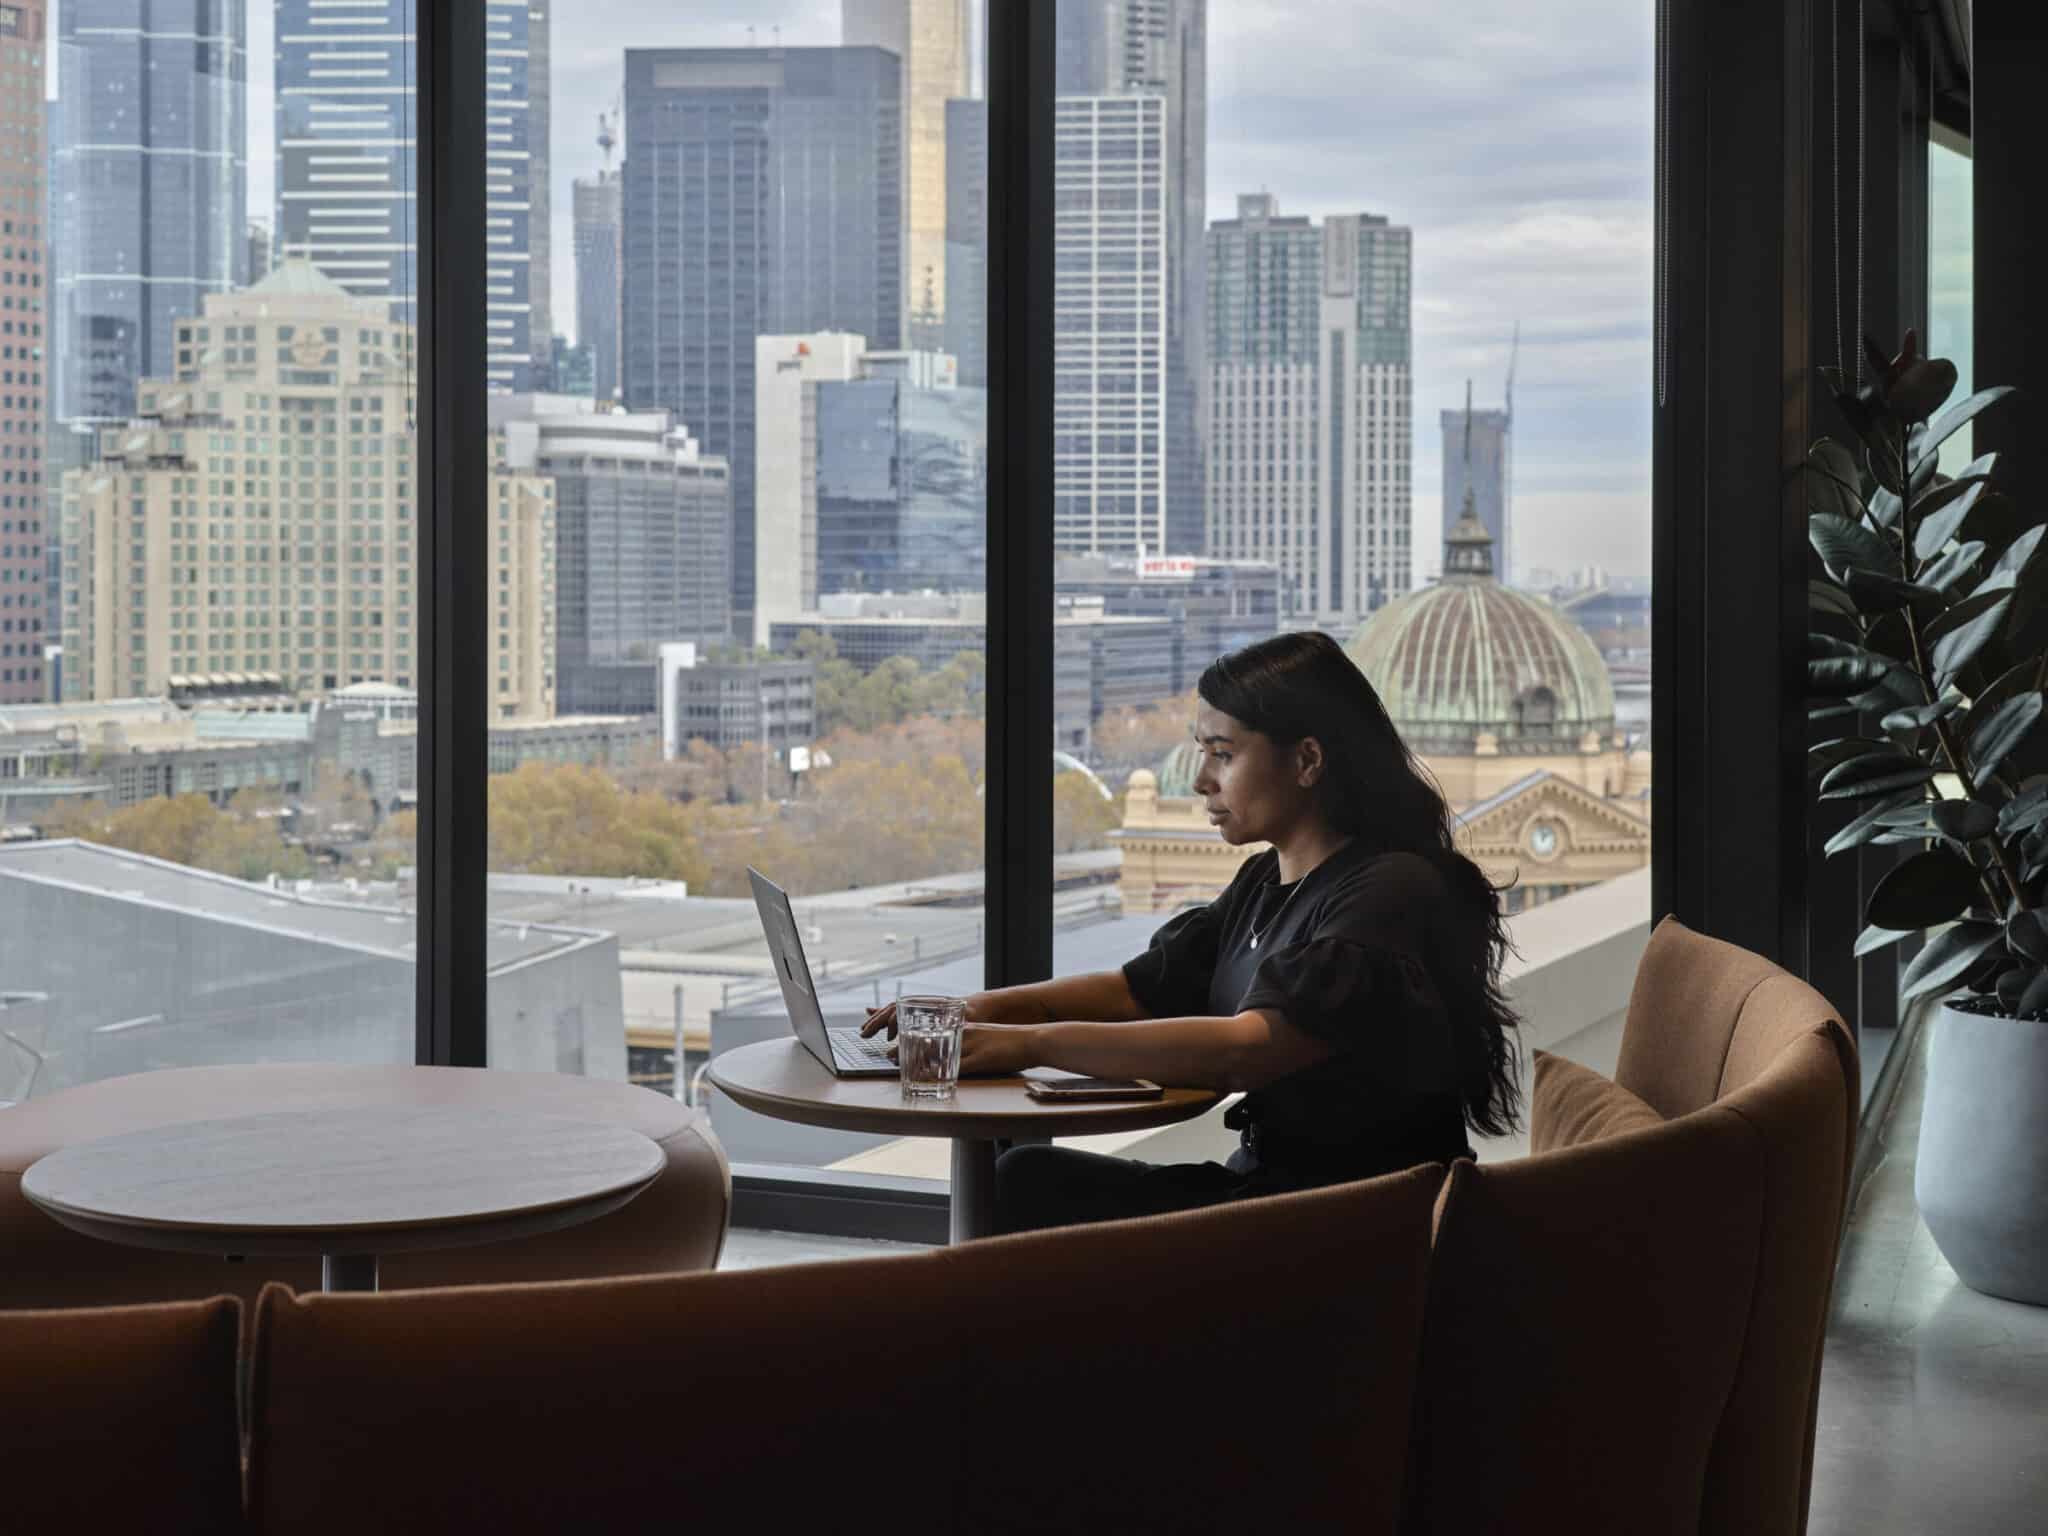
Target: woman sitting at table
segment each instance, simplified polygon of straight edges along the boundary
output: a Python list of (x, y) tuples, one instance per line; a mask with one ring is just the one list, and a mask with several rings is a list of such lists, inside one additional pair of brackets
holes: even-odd
[[(1448, 806), (1400, 738), (1371, 684), (1328, 635), (1299, 631), (1276, 636), (1219, 659), (1201, 677), (1194, 733), (1204, 756), (1193, 785), (1226, 843), (1272, 845), (1245, 862), (1219, 898), (1165, 922), (1145, 953), (1116, 970), (979, 993), (967, 1000), (961, 1073), (1010, 1075), (1032, 1066), (1245, 1093), (1225, 1117), (1242, 1142), (1225, 1163), (1158, 1165), (1035, 1144), (1009, 1149), (997, 1164), (998, 1223), (1005, 1232), (1156, 1213), (1367, 1177), (1470, 1155), (1466, 1129), (1497, 1136), (1513, 1128), (1519, 1107), (1513, 1013), (1499, 987), (1508, 944), (1495, 888), (1475, 864), (1454, 849)], [(862, 1032), (894, 1031), (893, 1006), (871, 1015)]]

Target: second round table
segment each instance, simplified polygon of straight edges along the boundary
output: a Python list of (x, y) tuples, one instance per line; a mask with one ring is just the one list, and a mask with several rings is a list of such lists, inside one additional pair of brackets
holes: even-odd
[(1000, 1142), (1025, 1142), (1164, 1126), (1193, 1119), (1217, 1104), (1221, 1095), (1207, 1089), (1168, 1089), (1161, 1099), (1086, 1103), (1044, 1103), (1028, 1095), (1025, 1077), (962, 1078), (952, 1101), (904, 1100), (898, 1079), (885, 1077), (840, 1078), (825, 1070), (793, 1036), (739, 1047), (715, 1057), (707, 1072), (711, 1083), (745, 1109), (775, 1118), (826, 1128), (894, 1136), (948, 1137), (952, 1142), (949, 1226), (953, 1243), (990, 1234), (994, 1229), (994, 1168)]

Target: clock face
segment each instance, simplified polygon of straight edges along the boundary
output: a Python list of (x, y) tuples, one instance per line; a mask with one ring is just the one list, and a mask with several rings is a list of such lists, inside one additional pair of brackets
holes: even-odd
[(1558, 830), (1554, 824), (1543, 822), (1532, 827), (1528, 835), (1528, 841), (1531, 852), (1540, 857), (1549, 857), (1557, 851), (1559, 844)]
[(301, 335), (292, 342), (291, 352), (294, 363), (302, 367), (316, 367), (324, 361), (326, 354), (326, 345), (319, 337), (312, 335)]

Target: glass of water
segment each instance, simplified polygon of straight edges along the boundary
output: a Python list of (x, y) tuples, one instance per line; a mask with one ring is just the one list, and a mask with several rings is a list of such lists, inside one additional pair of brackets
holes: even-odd
[(964, 1009), (963, 999), (943, 996), (904, 996), (897, 1001), (897, 1056), (904, 1099), (951, 1099), (958, 1080)]

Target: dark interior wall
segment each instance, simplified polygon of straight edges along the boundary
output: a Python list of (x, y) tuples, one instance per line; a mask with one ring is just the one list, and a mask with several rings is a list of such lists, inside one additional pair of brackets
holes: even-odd
[(2048, 16), (2037, 0), (1976, 0), (1973, 49), (1974, 281), (1974, 369), (1976, 386), (2017, 385), (2026, 397), (1987, 414), (1975, 424), (1975, 452), (2001, 454), (2001, 483), (2025, 515), (2036, 520), (2048, 513), (2048, 157), (2040, 101), (2048, 73)]

